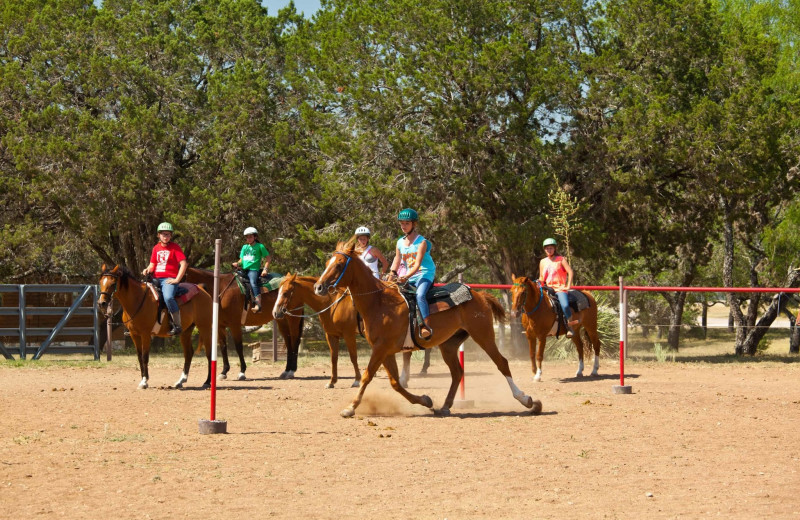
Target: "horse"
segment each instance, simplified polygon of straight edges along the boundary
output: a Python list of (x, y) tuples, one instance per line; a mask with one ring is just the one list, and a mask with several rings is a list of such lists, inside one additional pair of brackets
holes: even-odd
[(333, 295), (318, 296), (314, 291), (314, 285), (316, 278), (287, 273), (279, 288), (277, 297), (273, 309), (273, 315), (276, 319), (280, 319), (287, 315), (292, 316), (291, 312), (302, 308), (304, 304), (313, 309), (319, 316), (330, 351), (331, 361), (331, 378), (324, 388), (333, 389), (338, 379), (338, 359), (340, 338), (344, 338), (355, 373), (355, 379), (351, 387), (358, 387), (362, 376), (358, 366), (356, 335), (358, 331), (357, 314), (351, 298), (349, 298), (346, 291), (340, 291)]
[[(162, 337), (169, 337), (169, 320), (165, 316), (160, 325), (157, 324), (158, 300), (151, 289), (145, 284), (138, 281), (128, 269), (117, 265), (112, 270), (103, 265), (99, 282), (100, 294), (97, 304), (101, 312), (106, 313), (112, 296), (116, 296), (123, 309), (123, 320), (136, 347), (142, 379), (138, 386), (139, 390), (148, 388), (149, 373), (148, 369), (151, 335)], [(181, 306), (181, 324), (183, 331), (180, 335), (180, 341), (183, 348), (184, 358), (183, 372), (174, 386), (181, 389), (187, 380), (194, 351), (191, 340), (193, 329), (197, 327), (199, 334), (198, 347), (202, 346), (205, 350), (209, 365), (207, 377), (202, 387), (210, 387), (211, 375), (212, 307), (212, 297), (200, 287), (197, 294), (189, 301)]]
[[(354, 243), (339, 243), (314, 287), (316, 294), (321, 296), (336, 290), (339, 286), (349, 288), (356, 308), (363, 318), (366, 338), (372, 348), (369, 363), (362, 376), (359, 391), (349, 406), (340, 412), (343, 417), (353, 417), (365, 391), (380, 365), (384, 366), (393, 389), (413, 404), (419, 404), (433, 410), (433, 401), (426, 395), (419, 396), (409, 393), (399, 382), (397, 362), (393, 355), (403, 350), (409, 333), (418, 334), (418, 327), (410, 331), (407, 305), (397, 286), (377, 279), (354, 251)], [(456, 391), (463, 374), (458, 358), (458, 347), (470, 335), (489, 356), (506, 379), (513, 395), (521, 404), (537, 413), (541, 412), (541, 402), (533, 399), (518, 388), (514, 382), (506, 359), (500, 353), (495, 343), (493, 319), (505, 320), (505, 312), (498, 299), (484, 292), (474, 292), (471, 299), (458, 306), (432, 314), (429, 321), (434, 333), (427, 341), (420, 340), (427, 347), (439, 346), (444, 360), (451, 373), (451, 387), (438, 414), (449, 415)]]
[[(234, 273), (221, 273), (219, 281), (219, 334), (223, 365), (220, 379), (226, 379), (230, 366), (227, 353), (227, 342), (224, 332), (226, 328), (231, 332), (240, 364), (240, 371), (237, 380), (246, 380), (245, 372), (247, 367), (243, 356), (242, 326), (261, 326), (273, 320), (272, 314), (263, 310), (257, 313), (244, 311), (245, 298), (234, 278)], [(304, 321), (302, 318), (289, 317), (275, 321), (287, 347), (287, 360), (284, 372), (280, 375), (280, 379), (292, 379), (297, 369), (297, 359)], [(186, 273), (186, 280), (195, 283), (201, 283), (213, 287), (214, 275), (213, 271), (189, 267)], [(262, 292), (262, 309), (267, 309), (277, 298), (277, 291)]]
[[(526, 333), (535, 381), (541, 381), (543, 361), (546, 337), (555, 335), (558, 315), (549, 298), (544, 297), (544, 290), (541, 283), (524, 276), (515, 277), (512, 273), (513, 282), (511, 292), (512, 306), (511, 315), (516, 317), (522, 314), (522, 323)], [(581, 311), (573, 312), (572, 319), (577, 322), (573, 327), (574, 333), (572, 339), (578, 353), (579, 365), (575, 377), (582, 377), (584, 368), (584, 346), (580, 330), (586, 331), (594, 351), (594, 364), (591, 376), (598, 376), (600, 344), (597, 328), (597, 304), (592, 294), (587, 291), (581, 291), (589, 301), (589, 307)]]

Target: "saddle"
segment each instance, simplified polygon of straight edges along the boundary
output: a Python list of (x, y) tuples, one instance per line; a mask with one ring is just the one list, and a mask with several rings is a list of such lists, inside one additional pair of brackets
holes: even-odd
[[(546, 286), (544, 288), (550, 301), (551, 307), (557, 315), (556, 325), (551, 333), (557, 337), (567, 332), (566, 318), (553, 288)], [(567, 292), (568, 302), (573, 311), (578, 312), (590, 307), (590, 302), (584, 293), (578, 290), (571, 289)]]
[[(176, 300), (180, 306), (184, 305), (200, 292), (198, 285), (184, 282), (178, 284), (175, 293)], [(166, 305), (161, 288), (147, 281), (147, 285), (158, 300), (157, 317), (157, 324), (162, 324), (162, 315), (169, 314), (164, 312), (166, 309)]]
[[(243, 270), (237, 270), (234, 277), (241, 292), (244, 297), (244, 309), (248, 310), (252, 304), (252, 292), (250, 289), (251, 284), (249, 279)], [(276, 290), (280, 287), (284, 277), (277, 273), (268, 273), (267, 276), (259, 276), (258, 281), (258, 285), (259, 289), (266, 288), (266, 292), (270, 292)]]
[[(471, 289), (466, 285), (459, 283), (451, 283), (441, 287), (432, 287), (426, 295), (426, 301), (428, 302), (430, 314), (440, 312), (455, 307), (472, 299)], [(403, 287), (400, 291), (406, 301), (409, 311), (409, 321), (410, 335), (415, 346), (420, 349), (424, 348), (419, 343), (413, 332), (417, 327), (421, 319), (417, 308), (416, 293), (414, 289)]]

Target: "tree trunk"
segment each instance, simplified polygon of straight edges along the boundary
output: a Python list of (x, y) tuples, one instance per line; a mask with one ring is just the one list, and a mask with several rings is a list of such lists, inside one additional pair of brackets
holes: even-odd
[(670, 306), (670, 320), (667, 340), (670, 351), (678, 351), (679, 345), (683, 311), (687, 294), (686, 292), (677, 292), (674, 298), (668, 299)]

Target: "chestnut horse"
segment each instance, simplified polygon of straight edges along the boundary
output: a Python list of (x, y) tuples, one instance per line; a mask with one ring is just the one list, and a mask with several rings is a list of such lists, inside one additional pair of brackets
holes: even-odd
[[(231, 332), (240, 363), (240, 371), (237, 380), (245, 380), (246, 365), (243, 353), (242, 326), (259, 326), (269, 323), (273, 318), (272, 314), (266, 310), (272, 305), (277, 297), (277, 291), (262, 292), (262, 311), (258, 313), (244, 311), (245, 298), (234, 278), (234, 273), (221, 273), (219, 283), (220, 292), (219, 327), (219, 338), (223, 361), (223, 368), (219, 378), (226, 379), (230, 366), (227, 353), (227, 341), (224, 332), (226, 328)], [(303, 324), (303, 318), (288, 317), (288, 318), (275, 321), (287, 347), (287, 360), (285, 370), (279, 377), (283, 379), (292, 379), (297, 369), (297, 359)], [(193, 283), (202, 283), (209, 287), (213, 287), (214, 275), (213, 271), (189, 267), (186, 273), (186, 280)]]
[[(315, 293), (321, 296), (336, 290), (339, 286), (349, 288), (356, 308), (364, 320), (366, 338), (372, 348), (371, 357), (361, 379), (361, 386), (355, 399), (340, 413), (344, 417), (353, 416), (362, 399), (364, 392), (381, 364), (386, 368), (392, 388), (412, 403), (433, 409), (433, 401), (426, 395), (418, 396), (410, 393), (399, 383), (398, 368), (394, 354), (403, 350), (409, 331), (408, 306), (396, 285), (378, 280), (354, 251), (354, 243), (339, 243), (335, 251), (315, 285)], [(448, 415), (463, 372), (458, 359), (458, 347), (470, 335), (493, 361), (505, 377), (514, 397), (527, 408), (533, 408), (535, 414), (541, 411), (541, 402), (533, 399), (518, 388), (512, 378), (507, 361), (500, 353), (495, 343), (493, 317), (503, 321), (505, 314), (500, 302), (494, 297), (484, 292), (473, 292), (472, 299), (456, 307), (432, 314), (429, 321), (434, 332), (428, 341), (420, 340), (427, 347), (439, 346), (444, 360), (450, 370), (452, 379), (450, 388), (439, 414)], [(411, 333), (418, 334), (418, 327)]]
[[(112, 296), (116, 296), (123, 308), (123, 320), (136, 347), (142, 379), (137, 388), (144, 389), (148, 387), (149, 373), (148, 369), (151, 335), (162, 337), (169, 337), (170, 324), (167, 312), (156, 330), (158, 302), (152, 291), (146, 284), (139, 282), (127, 268), (118, 265), (108, 270), (104, 264), (99, 282), (100, 294), (98, 305), (101, 312), (106, 312)], [(184, 367), (181, 376), (174, 386), (180, 389), (187, 380), (194, 351), (191, 341), (193, 329), (197, 327), (199, 334), (198, 347), (202, 346), (205, 350), (209, 365), (207, 377), (203, 387), (210, 386), (211, 376), (212, 304), (212, 297), (200, 287), (198, 292), (191, 300), (180, 307), (183, 332), (179, 335), (184, 355)]]
[[(516, 317), (523, 313), (522, 322), (529, 344), (529, 350), (535, 381), (540, 381), (542, 374), (542, 364), (547, 336), (553, 336), (557, 317), (557, 309), (554, 309), (549, 298), (544, 296), (544, 289), (538, 280), (534, 281), (524, 276), (516, 277), (512, 275), (513, 283), (511, 291), (512, 307), (512, 316)], [(584, 344), (581, 338), (581, 329), (586, 331), (594, 351), (594, 364), (591, 376), (598, 376), (600, 344), (597, 328), (597, 304), (592, 294), (587, 291), (581, 291), (589, 300), (589, 307), (581, 311), (573, 312), (571, 319), (578, 322), (572, 326), (574, 331), (572, 339), (578, 353), (579, 361), (579, 367), (576, 373), (576, 377), (582, 377), (584, 368)]]
[(356, 335), (358, 331), (357, 320), (357, 313), (352, 301), (346, 291), (339, 291), (331, 295), (317, 296), (314, 291), (315, 278), (299, 276), (295, 274), (287, 274), (279, 288), (278, 295), (273, 308), (273, 316), (277, 319), (302, 313), (303, 305), (307, 305), (317, 313), (323, 328), (330, 351), (331, 361), (331, 378), (325, 388), (332, 389), (338, 380), (338, 359), (340, 338), (344, 338), (355, 373), (355, 379), (351, 387), (358, 387), (361, 377), (358, 365)]

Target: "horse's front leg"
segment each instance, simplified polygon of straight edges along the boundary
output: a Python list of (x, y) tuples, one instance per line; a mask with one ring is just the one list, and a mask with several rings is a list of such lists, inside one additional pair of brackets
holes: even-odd
[(410, 351), (403, 351), (403, 367), (399, 377), (399, 384), (404, 388), (408, 388), (408, 383), (410, 379), (410, 363), (412, 352)]
[(368, 364), (361, 377), (360, 387), (356, 396), (348, 407), (339, 412), (341, 416), (346, 418), (351, 417), (355, 414), (355, 410), (361, 403), (366, 388), (373, 378), (377, 370), (383, 362), (383, 360), (386, 356), (386, 349), (377, 346), (373, 346), (372, 353)]
[(131, 332), (131, 337), (136, 348), (138, 360), (140, 368), (140, 374), (142, 378), (138, 386), (138, 389), (147, 389), (149, 377), (148, 368), (150, 341), (150, 336), (141, 336)]
[[(389, 355), (384, 358), (383, 364), (389, 377), (392, 388), (398, 392), (410, 402), (413, 404), (419, 404), (429, 408), (433, 408), (433, 403), (430, 397), (426, 395), (418, 396), (407, 391), (400, 383), (400, 379), (398, 375), (398, 368), (396, 359), (394, 355)], [(410, 359), (410, 352), (408, 352), (409, 356)], [(404, 354), (404, 361), (406, 359)]]

